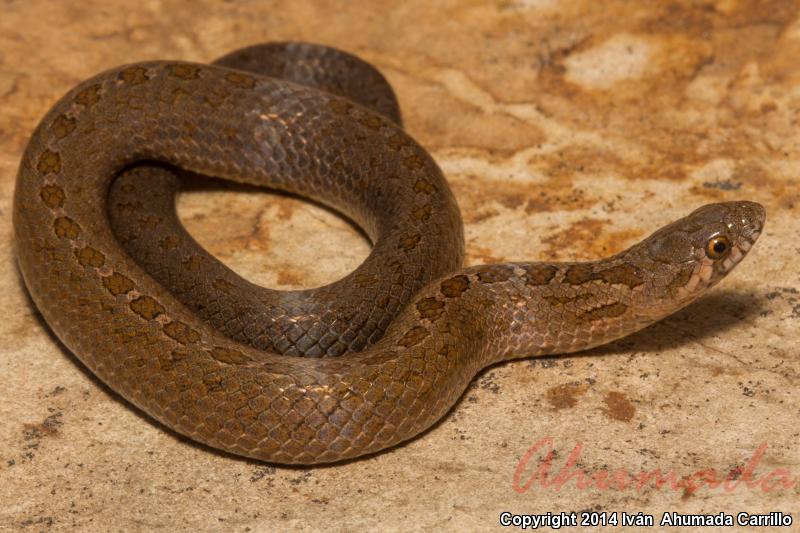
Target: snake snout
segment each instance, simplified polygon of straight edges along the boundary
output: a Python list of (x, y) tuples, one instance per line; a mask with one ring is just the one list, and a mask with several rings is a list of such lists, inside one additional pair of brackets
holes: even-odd
[(766, 218), (766, 210), (761, 204), (750, 201), (731, 202), (734, 215), (731, 222), (740, 228), (737, 243), (743, 251), (748, 251), (759, 237), (763, 229)]

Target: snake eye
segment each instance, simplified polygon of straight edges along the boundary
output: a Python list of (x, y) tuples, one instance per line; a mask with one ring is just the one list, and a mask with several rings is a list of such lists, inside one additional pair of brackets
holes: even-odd
[(706, 246), (706, 253), (709, 258), (714, 259), (719, 259), (725, 256), (730, 251), (731, 247), (729, 239), (723, 236), (718, 236), (709, 240)]

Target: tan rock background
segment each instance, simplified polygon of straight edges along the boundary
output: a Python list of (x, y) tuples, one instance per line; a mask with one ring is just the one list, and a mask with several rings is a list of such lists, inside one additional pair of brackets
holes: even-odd
[[(660, 513), (793, 512), (794, 530), (800, 530), (800, 348), (797, 331), (800, 321), (800, 188), (800, 3), (786, 0), (639, 2), (578, 0), (357, 2), (339, 1), (8, 1), (0, 6), (0, 284), (3, 309), (0, 336), (0, 531), (244, 531), (379, 528), (391, 530), (499, 529), (499, 512), (529, 513), (595, 511)], [(35, 123), (65, 90), (92, 74), (121, 63), (160, 58), (209, 61), (233, 49), (260, 41), (313, 40), (355, 52), (380, 67), (398, 91), (408, 131), (433, 153), (451, 182), (465, 219), (469, 263), (542, 259), (586, 259), (617, 252), (669, 221), (708, 201), (744, 198), (762, 202), (768, 209), (767, 230), (743, 266), (702, 301), (633, 337), (579, 356), (519, 362), (496, 367), (480, 375), (450, 415), (424, 436), (388, 452), (347, 464), (315, 469), (280, 468), (222, 455), (191, 443), (155, 425), (98, 382), (51, 335), (27, 297), (13, 259), (11, 203), (17, 163)], [(210, 250), (241, 273), (265, 285), (286, 288), (320, 285), (342, 276), (366, 256), (369, 244), (342, 218), (304, 202), (274, 194), (196, 190), (181, 197), (180, 212), (191, 232)], [(543, 486), (539, 477), (526, 492), (513, 489), (514, 471), (530, 446), (549, 436), (556, 451), (550, 481), (578, 442), (583, 446), (576, 467), (592, 475), (661, 470), (685, 479), (712, 468), (719, 479), (746, 465), (760, 445), (763, 452), (752, 471), (725, 485), (616, 487)], [(536, 471), (547, 450), (534, 454), (520, 478), (523, 484)]]

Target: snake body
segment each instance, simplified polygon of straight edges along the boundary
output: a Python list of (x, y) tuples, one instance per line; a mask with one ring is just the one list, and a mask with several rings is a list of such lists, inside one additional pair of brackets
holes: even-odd
[[(58, 102), (36, 128), (22, 158), (15, 191), (13, 215), (19, 266), (32, 298), (51, 328), (88, 368), (129, 401), (176, 431), (221, 450), (270, 462), (304, 464), (331, 462), (376, 452), (413, 437), (444, 416), (481, 367), (514, 358), (580, 351), (628, 335), (689, 304), (726, 275), (747, 253), (762, 231), (766, 211), (757, 203), (742, 201), (706, 205), (613, 257), (584, 263), (509, 263), (460, 268), (463, 252), (461, 221), (453, 195), (435, 161), (402, 129), (394, 95), (378, 72), (352, 56), (318, 45), (278, 44), (251, 48), (209, 65), (170, 61), (144, 62), (112, 69), (81, 83)], [(312, 291), (276, 292), (250, 285), (201, 250), (181, 228), (171, 206), (172, 174), (161, 165), (309, 196), (346, 214), (363, 227), (375, 245), (365, 263), (341, 281)]]

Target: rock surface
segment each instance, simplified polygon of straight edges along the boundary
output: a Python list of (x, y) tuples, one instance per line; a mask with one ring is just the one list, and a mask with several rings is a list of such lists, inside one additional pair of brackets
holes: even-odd
[[(800, 4), (786, 0), (740, 0), (656, 2), (527, 0), (488, 2), (248, 2), (92, 1), (73, 2), (4, 2), (0, 19), (0, 269), (4, 314), (0, 327), (0, 529), (27, 531), (189, 531), (489, 529), (498, 527), (500, 513), (643, 512), (659, 523), (662, 513), (795, 512), (793, 529), (800, 525), (800, 341), (800, 268), (796, 265), (800, 245)], [(484, 371), (444, 422), (406, 445), (364, 460), (318, 469), (281, 468), (222, 455), (182, 439), (145, 418), (98, 381), (52, 336), (28, 299), (14, 260), (10, 208), (17, 165), (31, 131), (50, 105), (74, 84), (99, 71), (126, 62), (163, 58), (208, 61), (238, 47), (268, 40), (310, 40), (343, 48), (375, 63), (397, 89), (408, 131), (433, 153), (454, 188), (466, 225), (468, 263), (544, 259), (589, 259), (617, 252), (667, 222), (710, 200), (752, 199), (768, 209), (767, 229), (750, 256), (719, 288), (686, 310), (628, 339), (577, 356), (516, 362)], [(344, 275), (366, 257), (370, 245), (341, 217), (308, 203), (278, 194), (196, 189), (182, 195), (178, 208), (188, 229), (207, 248), (246, 277), (265, 285), (286, 289), (320, 285)], [(569, 479), (557, 478), (573, 452), (580, 454)], [(637, 476), (658, 470), (669, 480), (662, 486)], [(541, 473), (550, 442), (555, 452), (548, 478)]]

